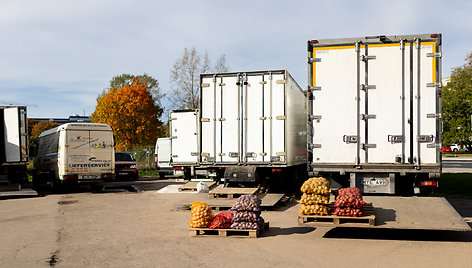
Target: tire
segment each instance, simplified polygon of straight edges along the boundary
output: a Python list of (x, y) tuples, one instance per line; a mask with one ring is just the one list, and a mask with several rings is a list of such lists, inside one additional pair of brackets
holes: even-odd
[(453, 152), (458, 152), (458, 150), (459, 149), (455, 148), (454, 147)]

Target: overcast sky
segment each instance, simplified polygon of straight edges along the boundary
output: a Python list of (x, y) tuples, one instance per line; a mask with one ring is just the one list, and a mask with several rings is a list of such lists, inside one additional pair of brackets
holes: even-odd
[(472, 52), (472, 1), (441, 1), (437, 0), (421, 1), (408, 0), (382, 1), (343, 0), (339, 1), (256, 1), (175, 1), (141, 0), (128, 1), (72, 0), (0, 0), (0, 104), (28, 105), (28, 117), (67, 117), (74, 114), (89, 115), (94, 111), (97, 96), (107, 87), (111, 78), (122, 73), (139, 74), (146, 73), (158, 79), (164, 93), (170, 90), (170, 70), (176, 59), (182, 55), (184, 48), (194, 46), (199, 52), (207, 52), (212, 60), (225, 53), (231, 71), (243, 71), (277, 69), (287, 69), (302, 87), (306, 87), (307, 76), (306, 51), (306, 40), (317, 39), (406, 34), (443, 33), (443, 77), (449, 76), (452, 68), (463, 64), (467, 53)]

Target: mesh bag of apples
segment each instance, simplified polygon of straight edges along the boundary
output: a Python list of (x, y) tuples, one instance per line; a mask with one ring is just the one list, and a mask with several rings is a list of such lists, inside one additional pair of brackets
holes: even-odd
[(233, 223), (230, 228), (233, 229), (261, 229), (264, 224), (264, 219), (260, 216), (261, 212), (260, 211), (261, 199), (254, 195), (243, 195), (235, 200), (231, 209), (233, 212)]
[(191, 221), (187, 224), (191, 227), (194, 228), (205, 228), (209, 227), (210, 223), (213, 221), (214, 217), (211, 207), (206, 204), (202, 202), (201, 202), (196, 201), (192, 203), (191, 210)]
[(366, 204), (363, 200), (362, 193), (358, 188), (354, 187), (347, 188), (342, 188), (338, 190), (338, 194), (334, 203), (335, 209), (331, 214), (341, 216), (349, 216), (360, 217), (365, 215), (363, 209), (364, 205)]
[(319, 215), (328, 215), (329, 209), (329, 203), (330, 183), (328, 180), (322, 177), (313, 177), (304, 182), (301, 188), (301, 191), (303, 194), (300, 201), (299, 201), (302, 205), (299, 211), (299, 214), (312, 215), (312, 214)]

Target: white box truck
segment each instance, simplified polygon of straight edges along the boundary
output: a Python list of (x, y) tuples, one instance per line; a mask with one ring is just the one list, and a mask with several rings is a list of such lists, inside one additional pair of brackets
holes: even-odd
[(28, 153), (27, 112), (26, 106), (1, 106), (0, 109), (0, 165), (0, 185), (5, 186), (1, 189), (12, 190), (19, 190), (21, 183), (26, 182), (27, 176)]
[(159, 174), (160, 178), (164, 178), (166, 176), (164, 175), (169, 175), (173, 174), (172, 166), (170, 165), (171, 161), (171, 157), (172, 153), (171, 148), (171, 139), (170, 137), (167, 137), (163, 138), (159, 138), (156, 140), (155, 153), (155, 165), (156, 165), (155, 169)]
[(102, 188), (105, 179), (114, 178), (115, 165), (113, 132), (110, 126), (105, 124), (91, 123), (67, 123), (41, 133), (38, 138), (37, 154), (34, 160), (33, 181), (34, 185), (38, 186), (44, 183), (49, 183), (52, 188), (61, 184), (68, 184), (85, 183), (89, 184), (93, 187)]
[(189, 179), (195, 175), (195, 168), (198, 164), (199, 156), (197, 143), (198, 145), (198, 112), (194, 110), (172, 110), (169, 114), (169, 130), (171, 138), (171, 165), (176, 175), (182, 176), (187, 179)]
[(306, 108), (305, 93), (286, 70), (275, 70), (233, 73), (202, 74), (200, 78), (200, 129), (199, 138), (200, 168), (206, 168), (208, 176), (223, 178), (226, 182), (247, 183), (258, 185), (272, 184), (276, 182), (282, 187), (290, 184), (286, 178), (296, 179), (306, 173), (307, 154), (306, 145)]
[(308, 40), (308, 148), (311, 173), (324, 175), (331, 178), (345, 186), (357, 186), (366, 193), (405, 194), (421, 191), (427, 191), (436, 186), (441, 170), (441, 34), (420, 34), (419, 35), (377, 36), (354, 38), (315, 40)]

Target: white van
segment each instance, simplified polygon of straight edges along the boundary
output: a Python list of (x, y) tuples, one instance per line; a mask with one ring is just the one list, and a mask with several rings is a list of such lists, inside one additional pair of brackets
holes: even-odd
[(171, 154), (172, 156), (171, 147), (171, 140), (170, 136), (165, 138), (159, 138), (156, 140), (155, 153), (155, 169), (159, 174), (160, 178), (164, 178), (166, 174), (169, 175), (173, 174), (173, 170), (171, 165)]
[(103, 186), (104, 179), (114, 178), (115, 161), (114, 156), (114, 148), (113, 133), (111, 127), (105, 124), (89, 123), (67, 123), (41, 133), (38, 139), (37, 155), (34, 160), (33, 183), (37, 186), (43, 183), (50, 183), (53, 188), (56, 184), (71, 183), (88, 183), (94, 186)]

